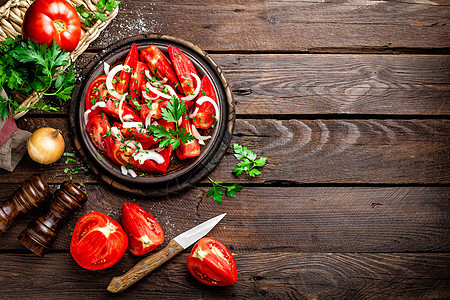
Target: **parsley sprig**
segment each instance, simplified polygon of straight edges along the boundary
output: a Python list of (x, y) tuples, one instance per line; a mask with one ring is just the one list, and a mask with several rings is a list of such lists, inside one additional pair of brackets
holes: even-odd
[(161, 125), (149, 125), (148, 129), (152, 134), (156, 138), (160, 139), (159, 147), (165, 147), (171, 144), (173, 149), (177, 148), (182, 142), (187, 143), (195, 139), (190, 133), (185, 131), (184, 128), (179, 128), (178, 124), (178, 120), (187, 112), (187, 108), (184, 101), (179, 101), (176, 96), (172, 96), (166, 107), (161, 109), (162, 116), (167, 122), (171, 122), (175, 123), (175, 129), (167, 129)]
[(222, 202), (223, 196), (225, 191), (226, 196), (229, 197), (236, 197), (236, 192), (237, 192), (241, 191), (244, 187), (238, 184), (235, 184), (225, 185), (230, 181), (228, 180), (220, 182), (213, 181), (210, 177), (207, 177), (214, 187), (206, 192), (208, 197), (212, 196), (214, 201), (218, 202), (220, 205)]
[(75, 8), (78, 13), (85, 23), (86, 27), (91, 27), (97, 20), (106, 21), (106, 17), (105, 13), (108, 11), (112, 11), (123, 1), (111, 0), (99, 0), (97, 3), (97, 10), (93, 11), (87, 8), (82, 4), (76, 7)]
[[(15, 39), (9, 38), (0, 43), (0, 84), (10, 92), (20, 92), (28, 96), (33, 92), (37, 92), (38, 102), (34, 105), (29, 107), (18, 109), (19, 103), (15, 100), (11, 98), (6, 99), (0, 96), (0, 118), (5, 119), (12, 113), (33, 109), (39, 109), (47, 111), (55, 111), (59, 108), (45, 104), (42, 96), (57, 96), (60, 105), (65, 101), (71, 98), (72, 91), (74, 87), (75, 81), (73, 69), (73, 64), (70, 60), (70, 53), (66, 52), (54, 41), (51, 47), (44, 45), (38, 45), (30, 39), (26, 43), (19, 35)], [(61, 67), (68, 65), (70, 61), (70, 65), (68, 69), (62, 71)]]
[(263, 173), (256, 167), (261, 167), (265, 165), (267, 161), (267, 157), (263, 157), (257, 158), (257, 154), (256, 154), (250, 150), (245, 146), (234, 143), (233, 145), (234, 155), (236, 159), (241, 160), (237, 165), (237, 167), (231, 171), (237, 175), (242, 174), (244, 172), (251, 177), (254, 177)]

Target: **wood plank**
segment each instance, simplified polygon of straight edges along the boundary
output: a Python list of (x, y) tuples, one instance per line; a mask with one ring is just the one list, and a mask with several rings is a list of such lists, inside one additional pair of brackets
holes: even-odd
[[(442, 299), (450, 297), (450, 281), (448, 275), (450, 264), (450, 254), (411, 253), (403, 254), (394, 253), (390, 254), (369, 253), (365, 254), (343, 253), (314, 254), (304, 253), (234, 253), (238, 269), (238, 282), (233, 286), (218, 288), (213, 288), (200, 284), (191, 277), (185, 265), (188, 253), (184, 252), (124, 292), (114, 296), (118, 298), (143, 298), (178, 299), (222, 299), (226, 298), (243, 299), (344, 299), (369, 298), (373, 299), (398, 298), (406, 299), (431, 298), (438, 298)], [(95, 272), (81, 269), (67, 253), (53, 253), (42, 259), (35, 256), (22, 254), (0, 254), (0, 279), (2, 283), (2, 297), (10, 299), (23, 299), (32, 295), (41, 298), (79, 298), (81, 294), (97, 299), (107, 299), (113, 296), (105, 290), (112, 277), (122, 273), (136, 263), (139, 259), (128, 254), (116, 265), (109, 269)]]
[[(308, 184), (326, 183), (363, 184), (442, 184), (450, 182), (450, 171), (448, 155), (450, 142), (450, 121), (437, 119), (385, 120), (370, 119), (366, 120), (303, 120), (293, 119), (287, 120), (265, 119), (237, 119), (232, 142), (249, 146), (257, 154), (269, 157), (269, 161), (264, 168), (263, 175), (252, 179), (242, 176), (237, 180), (247, 183), (277, 183)], [(26, 155), (14, 172), (14, 176), (7, 176), (11, 173), (4, 170), (0, 170), (0, 183), (21, 183), (30, 176), (30, 171), (47, 174), (50, 183), (60, 183), (68, 178), (72, 171), (65, 175), (64, 169), (78, 167), (75, 163), (65, 164), (63, 158), (51, 166), (38, 165)], [(19, 121), (19, 127), (32, 131), (45, 125), (60, 129), (64, 134), (68, 152), (74, 152), (70, 139), (67, 119), (57, 118), (52, 119), (32, 118), (25, 117)], [(211, 175), (216, 180), (236, 180), (231, 172), (238, 161), (228, 152)], [(90, 174), (87, 165), (82, 163), (78, 174), (72, 174), (75, 182), (97, 183), (96, 178)]]
[[(212, 58), (220, 65), (231, 85), (238, 115), (267, 115), (271, 116), (325, 114), (416, 115), (450, 115), (450, 57), (443, 55), (363, 55), (311, 54), (211, 54)], [(76, 63), (76, 73), (80, 74), (95, 54), (87, 53), (80, 56)], [(58, 113), (67, 113), (69, 105), (65, 104)], [(45, 116), (49, 113), (39, 112)]]
[[(435, 252), (448, 251), (450, 247), (450, 202), (450, 189), (434, 187), (402, 187), (382, 188), (336, 187), (266, 188), (246, 187), (234, 198), (224, 198), (221, 206), (205, 195), (209, 188), (195, 188), (181, 195), (159, 199), (151, 199), (127, 195), (105, 186), (89, 186), (87, 188), (88, 201), (80, 211), (63, 225), (52, 248), (54, 250), (68, 250), (70, 243), (70, 234), (79, 218), (88, 212), (97, 211), (104, 213), (120, 222), (122, 205), (126, 202), (134, 202), (148, 210), (160, 223), (165, 233), (165, 246), (169, 240), (186, 230), (216, 215), (226, 212), (227, 215), (208, 236), (220, 240), (234, 251), (247, 253), (255, 251), (274, 252), (398, 252), (430, 251)], [(16, 226), (1, 237), (0, 249), (11, 251), (21, 249), (26, 250), (16, 239), (32, 218), (37, 216), (41, 212), (35, 211), (19, 219)], [(18, 185), (1, 185), (4, 196), (10, 196)]]
[(180, 0), (167, 2), (161, 1), (150, 2), (133, 0), (122, 2), (118, 16), (102, 33), (101, 37), (94, 42), (90, 47), (101, 49), (122, 38), (141, 33), (155, 32), (183, 38), (194, 43), (207, 50), (222, 51), (340, 51), (344, 52), (365, 51), (392, 51), (392, 49), (414, 48), (425, 49), (448, 48), (449, 32), (447, 27), (449, 15), (446, 0), (425, 1), (421, 0), (409, 1), (368, 1), (358, 0), (336, 1), (262, 1), (258, 0), (246, 1), (208, 1), (208, 6), (201, 0), (187, 1)]

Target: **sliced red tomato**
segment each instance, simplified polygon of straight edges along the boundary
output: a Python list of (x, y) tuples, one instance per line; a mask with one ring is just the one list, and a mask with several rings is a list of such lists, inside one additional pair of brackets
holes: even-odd
[(109, 93), (108, 92), (106, 85), (106, 79), (107, 75), (102, 75), (97, 77), (92, 81), (88, 87), (86, 99), (86, 110), (89, 109), (95, 104), (100, 101), (105, 101)]
[(169, 45), (168, 50), (169, 56), (173, 64), (174, 69), (177, 75), (179, 81), (181, 85), (184, 95), (191, 95), (194, 93), (195, 87), (197, 83), (191, 73), (198, 75), (196, 69), (194, 65), (188, 57), (179, 49)]
[(86, 126), (86, 130), (90, 139), (96, 148), (101, 151), (107, 151), (107, 146), (106, 142), (104, 138), (110, 130), (110, 125), (108, 120), (105, 114), (99, 114), (101, 115), (96, 115), (89, 120)]
[(144, 149), (148, 149), (156, 143), (157, 143), (157, 139), (152, 136), (151, 134), (143, 132), (144, 131), (136, 128), (124, 128), (121, 126), (118, 127), (124, 137), (130, 139), (130, 140), (134, 140), (140, 143)]
[[(216, 116), (215, 108), (212, 104), (208, 102), (204, 102), (204, 103), (200, 105), (196, 104), (194, 108), (199, 110), (196, 115), (193, 119), (193, 123), (196, 128), (204, 129), (208, 129), (214, 124), (215, 120), (214, 116)], [(213, 101), (217, 103), (217, 100), (212, 83), (207, 76), (203, 76), (201, 83), (201, 88), (200, 93), (197, 99), (203, 96), (210, 97)]]
[(114, 144), (112, 146), (112, 158), (117, 164), (125, 166), (134, 164), (134, 158), (133, 160), (132, 156), (135, 151), (136, 150), (125, 143), (121, 141), (115, 140)]
[(158, 153), (164, 157), (164, 163), (160, 164), (157, 163), (152, 160), (148, 159), (142, 164), (138, 163), (140, 162), (135, 160), (131, 163), (136, 167), (135, 169), (152, 174), (164, 174), (167, 170), (168, 166), (169, 166), (173, 150), (171, 145), (169, 145), (169, 146)]
[(195, 279), (205, 284), (215, 286), (226, 286), (231, 285), (237, 282), (237, 270), (235, 261), (229, 250), (221, 243), (211, 238), (202, 238), (196, 243), (187, 259), (187, 266), (189, 271)]
[(115, 84), (115, 89), (119, 94), (123, 94), (129, 91), (130, 75), (131, 77), (132, 72), (136, 67), (139, 58), (138, 56), (138, 52), (137, 45), (134, 43), (131, 48), (126, 58), (124, 65), (129, 67), (123, 70), (122, 70), (119, 77), (119, 81)]
[(117, 263), (123, 257), (128, 245), (128, 239), (120, 224), (104, 214), (97, 212), (91, 212), (82, 217), (76, 224), (71, 239), (70, 251), (75, 261), (82, 267), (91, 270), (99, 270), (107, 268)]
[(134, 105), (133, 101), (139, 99), (142, 93), (141, 88), (142, 90), (142, 86), (145, 86), (146, 81), (146, 77), (145, 72), (148, 68), (146, 64), (139, 61), (138, 60), (136, 67), (133, 71), (131, 77), (131, 79), (129, 91), (132, 97), (132, 98), (131, 104)]
[(78, 45), (81, 35), (81, 24), (77, 13), (73, 6), (68, 1), (62, 0), (37, 0), (30, 5), (25, 14), (22, 26), (22, 35), (25, 42), (30, 38), (38, 44), (45, 44), (49, 47), (53, 44), (53, 39), (67, 52), (72, 52)]
[[(181, 143), (176, 149), (176, 154), (178, 158), (182, 160), (185, 159), (199, 156), (200, 154), (200, 147), (199, 143), (197, 139), (193, 139), (195, 140), (185, 143), (181, 142)], [(188, 116), (186, 114), (182, 116), (182, 122), (180, 128), (184, 129), (186, 133), (192, 134), (191, 122)]]
[(153, 216), (139, 205), (132, 203), (124, 203), (122, 207), (122, 222), (123, 228), (127, 235), (129, 240), (128, 248), (131, 253), (135, 255), (143, 255), (153, 250), (158, 246), (162, 244), (164, 240), (164, 234), (162, 228)]
[(169, 59), (154, 45), (151, 45), (145, 49), (141, 51), (140, 56), (140, 60), (146, 63), (151, 73), (155, 76), (159, 77), (160, 79), (167, 78), (170, 85), (174, 87), (179, 92), (179, 85), (177, 76), (175, 72)]
[[(106, 107), (102, 109), (107, 114), (116, 118), (119, 118), (119, 105), (120, 101), (116, 99), (112, 98), (108, 98), (106, 102)], [(135, 110), (123, 102), (122, 107), (123, 111), (122, 116), (131, 115), (132, 117), (132, 121), (138, 122), (142, 122), (141, 118)]]

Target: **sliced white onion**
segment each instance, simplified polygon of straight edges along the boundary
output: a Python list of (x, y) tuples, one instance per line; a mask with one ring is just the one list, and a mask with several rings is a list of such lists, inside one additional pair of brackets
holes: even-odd
[(105, 61), (103, 65), (105, 74), (108, 75), (110, 71), (110, 65), (106, 62)]
[(126, 146), (132, 148), (132, 149), (136, 149), (137, 147), (136, 145), (136, 141), (132, 140), (127, 140), (125, 143)]
[(118, 110), (119, 110), (119, 118), (122, 123), (124, 122), (124, 120), (122, 116), (123, 112), (123, 103), (125, 99), (128, 94), (129, 93), (125, 93), (125, 95), (124, 93), (120, 99)]
[(159, 98), (158, 94), (156, 97), (150, 97), (145, 89), (144, 91), (143, 89), (142, 94), (142, 95), (145, 99), (150, 100), (154, 100), (159, 99)]
[(89, 119), (89, 114), (91, 111), (91, 109), (89, 109), (85, 111), (84, 114), (84, 120), (86, 124), (88, 123)]
[(122, 97), (122, 95), (115, 91), (112, 81), (117, 73), (123, 70), (123, 65), (116, 65), (108, 74), (106, 80), (106, 84), (108, 91), (111, 95), (117, 99), (121, 99)]
[(193, 94), (192, 95), (188, 95), (184, 97), (181, 97), (182, 100), (187, 101), (191, 101), (196, 98), (200, 91), (201, 87), (201, 82), (199, 77), (194, 73), (190, 73), (196, 80), (196, 87)]
[(141, 128), (142, 125), (143, 127), (143, 123), (141, 122), (124, 122), (123, 124), (123, 128), (137, 128), (137, 129)]
[(152, 116), (156, 114), (156, 111), (155, 110), (151, 110), (147, 116), (146, 115), (145, 124), (146, 129), (147, 127), (148, 125), (149, 127), (151, 120)]
[(152, 84), (147, 83), (146, 86), (147, 88), (160, 97), (167, 99), (170, 99), (171, 97), (172, 96), (163, 93), (159, 90), (151, 85)]
[(98, 101), (100, 102), (96, 102), (96, 104), (91, 107), (91, 110), (94, 110), (99, 107), (103, 108), (106, 107), (106, 102), (102, 101)]
[(153, 160), (159, 164), (160, 164), (164, 163), (164, 159), (162, 155), (153, 150), (149, 150), (145, 151), (140, 151), (136, 154), (133, 154), (134, 159), (137, 159), (139, 162), (139, 164), (144, 164), (145, 161), (149, 159)]
[(178, 96), (173, 88), (169, 85), (164, 85), (164, 87), (166, 87), (169, 92), (171, 96), (176, 96), (178, 100)]
[(197, 129), (193, 124), (191, 127), (191, 128), (193, 136), (198, 140), (201, 145), (204, 145), (205, 143), (203, 141), (211, 138), (211, 136), (201, 136)]
[[(152, 85), (157, 87), (158, 85), (166, 83), (168, 79), (166, 77), (161, 80), (157, 81), (155, 81), (151, 82)], [(144, 71), (147, 78), (151, 81), (153, 80), (153, 78), (150, 73), (148, 69), (147, 69)]]
[(132, 72), (132, 68), (130, 66), (126, 65), (124, 65), (123, 68), (124, 71), (128, 73), (131, 73)]
[(196, 106), (197, 106), (192, 116), (190, 115), (191, 118), (196, 116), (198, 112), (198, 106), (203, 104), (204, 102), (208, 102), (212, 104), (215, 110), (215, 115), (217, 119), (220, 119), (220, 114), (219, 109), (215, 101), (211, 98), (207, 96), (203, 96), (196, 100)]
[(128, 171), (125, 166), (122, 165), (121, 167), (121, 171), (124, 176), (128, 175)]
[(136, 178), (137, 176), (136, 172), (132, 169), (128, 169), (130, 170), (127, 170), (129, 175), (133, 178)]
[(118, 140), (122, 140), (122, 136), (121, 133), (117, 127), (111, 127), (111, 133), (113, 136), (114, 137)]
[(128, 115), (123, 116), (123, 120), (126, 121), (132, 120), (135, 118), (130, 114), (126, 114)]
[(195, 107), (195, 109), (193, 113), (191, 114), (189, 114), (189, 118), (191, 118), (191, 119), (196, 116), (199, 110), (199, 107)]
[(135, 142), (135, 143), (138, 149), (139, 148), (140, 150), (144, 150), (142, 144), (138, 141)]

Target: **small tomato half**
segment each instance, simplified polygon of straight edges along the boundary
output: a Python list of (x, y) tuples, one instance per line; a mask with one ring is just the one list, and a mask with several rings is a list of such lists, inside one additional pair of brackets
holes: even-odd
[(54, 39), (66, 52), (72, 52), (77, 46), (79, 42), (81, 34), (81, 27), (80, 20), (76, 11), (68, 1), (64, 0), (37, 0), (30, 5), (25, 14), (22, 26), (22, 35), (24, 40), (31, 39), (40, 45), (45, 44), (50, 47)]
[(187, 259), (187, 266), (189, 271), (195, 279), (205, 284), (213, 286), (226, 286), (231, 285), (237, 282), (237, 270), (235, 261), (229, 250), (222, 244), (216, 240), (211, 238), (202, 238), (196, 243)]
[(129, 243), (128, 248), (133, 255), (143, 255), (153, 250), (164, 241), (164, 234), (162, 228), (153, 216), (147, 211), (138, 205), (133, 203), (124, 203), (122, 207), (122, 223), (124, 230), (127, 234), (129, 239)]
[(76, 224), (73, 231), (70, 249), (73, 259), (82, 267), (91, 270), (99, 270), (107, 268), (117, 263), (123, 257), (128, 245), (128, 239), (120, 224), (104, 214), (97, 212), (91, 212), (82, 217)]

